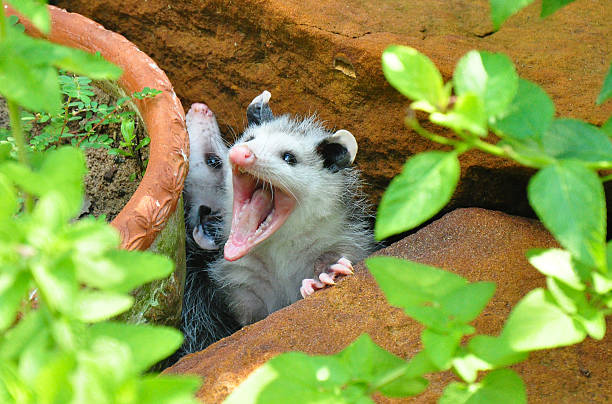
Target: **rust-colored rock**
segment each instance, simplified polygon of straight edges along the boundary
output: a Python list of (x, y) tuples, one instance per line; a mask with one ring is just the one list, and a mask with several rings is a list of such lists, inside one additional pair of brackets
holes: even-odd
[[(441, 147), (420, 137), (403, 126), (403, 116), (409, 102), (386, 83), (380, 68), (380, 54), (392, 42), (413, 46), (431, 57), (448, 81), (458, 59), (471, 48), (507, 53), (514, 61), (520, 75), (541, 85), (554, 99), (559, 114), (602, 124), (612, 112), (612, 101), (598, 108), (594, 103), (608, 67), (611, 52), (612, 10), (608, 0), (579, 1), (569, 5), (546, 19), (539, 19), (540, 1), (506, 21), (498, 32), (493, 33), (489, 15), (488, 1), (404, 0), (367, 1), (307, 0), (164, 1), (160, 0), (58, 0), (57, 4), (87, 15), (125, 35), (154, 58), (169, 75), (185, 105), (203, 100), (213, 109), (224, 131), (238, 133), (243, 129), (245, 109), (251, 99), (265, 89), (272, 91), (274, 111), (306, 114), (316, 112), (332, 126), (347, 128), (356, 135), (361, 148), (356, 161), (365, 174), (372, 200), (376, 202), (391, 178), (396, 174), (409, 156), (422, 151)], [(462, 155), (463, 179), (451, 204), (455, 207), (476, 206), (502, 210), (508, 213), (531, 215), (524, 192), (530, 171), (509, 162), (475, 151)]]
[[(204, 402), (219, 402), (254, 369), (280, 352), (298, 350), (313, 354), (336, 354), (362, 333), (368, 332), (375, 342), (402, 358), (411, 358), (420, 348), (420, 325), (404, 315), (402, 311), (388, 305), (373, 279), (361, 264), (354, 276), (344, 279), (335, 286), (285, 308), (198, 353), (187, 356), (165, 372), (170, 373), (191, 373), (204, 377), (204, 384), (197, 396)], [(451, 270), (471, 281), (494, 281), (497, 285), (496, 294), (475, 323), (478, 333), (498, 334), (513, 305), (530, 290), (544, 285), (544, 279), (525, 259), (524, 253), (528, 248), (556, 246), (555, 241), (538, 222), (483, 209), (460, 209), (448, 214), (416, 233), (378, 253), (405, 258)], [(560, 349), (533, 353), (528, 361), (514, 366), (526, 382), (529, 403), (602, 403), (612, 401), (612, 373), (608, 364), (612, 358), (612, 332), (602, 341), (586, 340), (581, 344)], [(420, 403), (432, 403), (454, 377), (449, 371), (432, 377), (428, 390), (413, 400)], [(402, 402), (410, 400), (392, 400), (377, 396), (377, 402)]]

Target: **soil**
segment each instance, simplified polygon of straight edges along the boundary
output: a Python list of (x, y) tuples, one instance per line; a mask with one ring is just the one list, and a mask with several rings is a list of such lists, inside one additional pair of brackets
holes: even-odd
[[(141, 168), (138, 162), (139, 157), (144, 163), (148, 158), (148, 147), (144, 147), (141, 151), (141, 155), (136, 157), (125, 157), (117, 155), (109, 155), (107, 149), (100, 148), (96, 149), (90, 148), (85, 150), (86, 161), (88, 172), (84, 179), (85, 191), (84, 203), (80, 216), (92, 215), (96, 217), (104, 215), (108, 223), (112, 221), (127, 203), (139, 185)], [(101, 85), (94, 85), (95, 95), (92, 100), (109, 105), (116, 103), (117, 97), (110, 95), (107, 91), (102, 89)], [(111, 138), (116, 139), (112, 147), (118, 147), (121, 138), (120, 123), (105, 125), (104, 130)], [(0, 97), (0, 128), (9, 128), (8, 110), (4, 99)], [(144, 124), (138, 114), (135, 114), (135, 132), (138, 139), (142, 139), (146, 134)], [(34, 132), (38, 129), (34, 128)]]

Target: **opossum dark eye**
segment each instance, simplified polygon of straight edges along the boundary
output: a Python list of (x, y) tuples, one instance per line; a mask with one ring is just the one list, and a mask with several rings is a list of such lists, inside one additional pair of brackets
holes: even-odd
[(282, 154), (282, 158), (287, 164), (292, 165), (293, 165), (297, 164), (297, 160), (295, 156), (290, 152), (285, 152)]
[(222, 162), (220, 158), (215, 154), (211, 153), (207, 153), (205, 156), (206, 165), (212, 168), (216, 169), (220, 169), (222, 166)]

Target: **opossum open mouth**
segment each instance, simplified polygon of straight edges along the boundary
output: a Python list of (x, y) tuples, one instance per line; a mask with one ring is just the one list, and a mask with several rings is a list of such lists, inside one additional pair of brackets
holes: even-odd
[(296, 205), (296, 199), (278, 187), (258, 179), (247, 173), (241, 172), (235, 166), (232, 171), (233, 175), (233, 212), (230, 235), (225, 245), (224, 252), (225, 259), (229, 261), (235, 261), (246, 255), (251, 249), (271, 236), (287, 219)]

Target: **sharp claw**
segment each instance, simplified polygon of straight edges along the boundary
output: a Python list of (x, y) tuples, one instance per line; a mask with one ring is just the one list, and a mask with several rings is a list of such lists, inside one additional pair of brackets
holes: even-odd
[(352, 271), (354, 271), (351, 261), (344, 257), (341, 257), (338, 261), (337, 263), (345, 266), (351, 270)]
[(335, 283), (332, 277), (327, 273), (324, 272), (319, 275), (319, 279), (323, 284), (330, 285), (335, 285)]
[(352, 269), (352, 267), (348, 267), (342, 264), (335, 264), (331, 266), (330, 265), (330, 270), (336, 273), (344, 275), (351, 275), (354, 273)]

